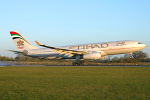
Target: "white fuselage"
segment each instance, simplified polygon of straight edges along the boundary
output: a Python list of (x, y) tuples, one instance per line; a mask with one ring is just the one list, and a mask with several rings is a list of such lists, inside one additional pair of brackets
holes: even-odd
[[(75, 50), (84, 51), (90, 53), (98, 52), (102, 55), (100, 56), (103, 57), (109, 55), (122, 54), (131, 53), (141, 50), (146, 47), (146, 45), (141, 43), (137, 41), (117, 41), (113, 42), (99, 43), (92, 44), (78, 45), (77, 45), (61, 47), (62, 48), (66, 49)], [(55, 52), (53, 49), (49, 49), (48, 48), (44, 49), (39, 49), (29, 50), (27, 56), (34, 57), (42, 58), (47, 59), (56, 59), (54, 58), (60, 59), (64, 58), (65, 59), (74, 59), (77, 57), (69, 57), (69, 55), (64, 54)]]

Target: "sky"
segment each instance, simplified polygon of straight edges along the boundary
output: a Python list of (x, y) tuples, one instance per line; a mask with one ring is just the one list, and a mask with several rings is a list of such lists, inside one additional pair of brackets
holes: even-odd
[(52, 46), (61, 46), (81, 44), (92, 43), (106, 42), (124, 40), (133, 40), (140, 41), (148, 46), (144, 49), (142, 51), (147, 53), (150, 58), (150, 0), (0, 0), (0, 37), (1, 35), (0, 44), (0, 55), (2, 56), (15, 57), (16, 55), (11, 52), (5, 50), (17, 50), (10, 35), (9, 31), (17, 31), (24, 37), (32, 44), (36, 46), (35, 40), (47, 45)]

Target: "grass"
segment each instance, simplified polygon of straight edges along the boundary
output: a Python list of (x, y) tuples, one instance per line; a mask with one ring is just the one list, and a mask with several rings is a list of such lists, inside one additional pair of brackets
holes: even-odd
[(1, 67), (0, 70), (0, 100), (12, 100), (16, 99), (21, 100), (19, 99), (30, 100), (39, 100), (43, 99), (52, 100), (150, 100), (150, 67)]

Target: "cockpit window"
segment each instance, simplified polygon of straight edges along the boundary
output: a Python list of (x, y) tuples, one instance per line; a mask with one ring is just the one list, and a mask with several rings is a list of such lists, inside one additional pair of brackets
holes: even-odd
[(142, 44), (144, 43), (138, 42), (138, 44)]

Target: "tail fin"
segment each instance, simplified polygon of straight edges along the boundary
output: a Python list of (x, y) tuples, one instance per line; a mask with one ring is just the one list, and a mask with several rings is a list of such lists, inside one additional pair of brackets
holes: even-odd
[(21, 36), (18, 32), (14, 31), (10, 31), (11, 36), (18, 50), (18, 51), (29, 50), (34, 49), (38, 49), (38, 48), (29, 43), (25, 38)]

